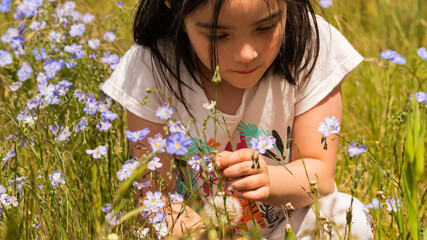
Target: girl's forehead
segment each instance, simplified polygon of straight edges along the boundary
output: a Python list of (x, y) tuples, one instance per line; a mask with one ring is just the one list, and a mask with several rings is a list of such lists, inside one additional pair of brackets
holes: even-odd
[[(267, 16), (272, 13), (283, 9), (286, 4), (284, 0), (225, 0), (221, 7), (220, 12), (218, 17), (219, 21), (224, 20), (226, 21), (232, 19), (241, 19), (241, 17), (262, 18)], [(190, 17), (200, 18), (206, 20), (210, 20), (212, 16), (212, 11), (214, 11), (214, 4), (208, 0), (203, 3), (188, 15)]]

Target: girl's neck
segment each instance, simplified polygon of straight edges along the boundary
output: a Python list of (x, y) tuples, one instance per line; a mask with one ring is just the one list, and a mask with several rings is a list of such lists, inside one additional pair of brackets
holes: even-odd
[(200, 74), (200, 77), (202, 84), (203, 89), (209, 101), (216, 101), (216, 105), (217, 109), (226, 114), (234, 115), (236, 113), (242, 102), (243, 95), (246, 89), (240, 89), (233, 86), (227, 83), (227, 81), (222, 80), (220, 84), (216, 88), (216, 84), (211, 81), (212, 77), (213, 77), (213, 73), (207, 69), (204, 69), (209, 71), (209, 73), (205, 70), (203, 74)]

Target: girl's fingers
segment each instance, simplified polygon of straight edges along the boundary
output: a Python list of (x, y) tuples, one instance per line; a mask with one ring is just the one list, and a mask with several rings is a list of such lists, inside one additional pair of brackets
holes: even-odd
[(234, 152), (222, 152), (216, 155), (215, 159), (217, 166), (218, 164), (219, 169), (223, 169), (228, 167), (229, 166), (234, 165), (241, 162), (248, 161), (252, 162), (251, 156), (254, 154), (258, 154), (255, 150), (251, 149), (241, 149)]
[(256, 174), (257, 175), (252, 175), (241, 178), (239, 178), (231, 180), (223, 181), (223, 187), (228, 188), (230, 185), (232, 189), (237, 190), (253, 190), (261, 187), (266, 185), (267, 183), (263, 177), (262, 175)]
[(227, 179), (240, 178), (246, 176), (255, 174), (260, 172), (259, 169), (253, 168), (252, 167), (252, 162), (250, 161), (243, 161), (245, 162), (240, 162), (233, 165), (227, 167), (223, 169), (222, 173), (226, 180)]
[(267, 186), (263, 186), (256, 189), (250, 190), (238, 190), (237, 193), (237, 197), (245, 199), (251, 201), (263, 201), (269, 197), (269, 189)]

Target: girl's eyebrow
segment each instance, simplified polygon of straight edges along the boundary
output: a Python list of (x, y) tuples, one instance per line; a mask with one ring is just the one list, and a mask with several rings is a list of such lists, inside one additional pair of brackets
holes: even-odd
[[(275, 12), (253, 23), (253, 25), (257, 25), (261, 23), (269, 21), (276, 18), (281, 15), (282, 10), (279, 10)], [(213, 27), (211, 23), (198, 22), (197, 21), (196, 26), (203, 28), (210, 29)], [(217, 25), (217, 29), (230, 29), (233, 27), (223, 26), (221, 25)]]

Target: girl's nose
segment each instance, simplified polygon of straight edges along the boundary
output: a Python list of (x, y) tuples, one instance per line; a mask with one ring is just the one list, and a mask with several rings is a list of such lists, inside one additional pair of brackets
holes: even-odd
[(235, 61), (245, 63), (249, 63), (253, 60), (258, 57), (258, 54), (255, 48), (251, 44), (247, 43), (246, 43), (241, 46), (240, 50), (236, 51), (234, 58)]

